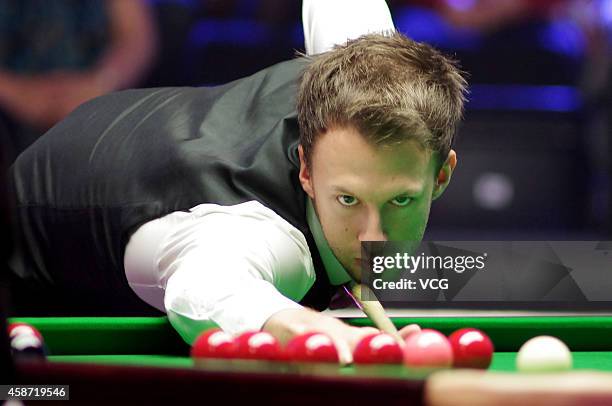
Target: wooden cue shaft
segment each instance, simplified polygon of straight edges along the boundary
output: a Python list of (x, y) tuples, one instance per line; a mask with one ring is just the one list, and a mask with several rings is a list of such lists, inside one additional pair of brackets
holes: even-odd
[(364, 312), (367, 316), (374, 324), (380, 330), (393, 336), (403, 345), (403, 340), (400, 335), (394, 324), (386, 314), (385, 310), (377, 299), (373, 300), (363, 300), (363, 290), (368, 289), (368, 297), (377, 298), (374, 294), (367, 286), (360, 284), (352, 284), (351, 291), (356, 300), (360, 303)]
[(561, 405), (612, 405), (612, 374), (603, 372), (583, 371), (574, 371), (538, 374), (534, 373), (524, 374), (505, 372), (462, 370), (451, 370), (432, 373), (426, 380), (424, 398), (426, 406), (486, 406), (490, 405), (503, 406), (528, 405), (538, 406)]

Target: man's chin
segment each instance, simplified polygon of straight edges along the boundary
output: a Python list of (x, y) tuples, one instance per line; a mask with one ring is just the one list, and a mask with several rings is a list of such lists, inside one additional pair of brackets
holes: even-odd
[(360, 277), (362, 276), (361, 261), (359, 260), (354, 260), (350, 267), (345, 267), (345, 268), (354, 281), (360, 283), (362, 278)]

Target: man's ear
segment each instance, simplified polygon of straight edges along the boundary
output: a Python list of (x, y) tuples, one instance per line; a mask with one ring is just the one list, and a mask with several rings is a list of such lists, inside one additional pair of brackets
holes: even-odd
[(432, 200), (434, 200), (441, 196), (444, 191), (448, 185), (450, 181), (453, 172), (457, 164), (457, 156), (455, 151), (451, 149), (446, 160), (440, 169), (436, 176), (432, 194)]
[(314, 189), (312, 183), (312, 179), (311, 174), (307, 167), (303, 149), (301, 144), (300, 146), (299, 144), (298, 149), (299, 158), (300, 162), (299, 179), (303, 189), (309, 196), (312, 199), (314, 199)]

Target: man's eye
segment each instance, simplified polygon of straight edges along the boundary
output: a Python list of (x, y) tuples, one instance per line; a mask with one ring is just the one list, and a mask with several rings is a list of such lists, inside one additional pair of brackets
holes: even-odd
[(401, 197), (397, 197), (392, 200), (391, 203), (397, 206), (402, 207), (407, 206), (412, 200), (410, 197), (406, 196), (399, 196)]
[(355, 197), (348, 195), (341, 195), (337, 197), (338, 202), (342, 205), (345, 206), (352, 206), (358, 203), (358, 201)]

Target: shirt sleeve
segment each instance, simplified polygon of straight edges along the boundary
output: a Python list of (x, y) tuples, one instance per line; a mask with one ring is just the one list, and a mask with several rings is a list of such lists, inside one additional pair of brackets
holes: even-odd
[(315, 275), (312, 259), (307, 243), (302, 233), (271, 210), (254, 201), (232, 206), (205, 204), (195, 207), (188, 214), (176, 213), (178, 220), (170, 221), (171, 227), (158, 250), (154, 261), (160, 286), (164, 289), (164, 307), (172, 325), (187, 342), (191, 343), (212, 322), (231, 334), (237, 334), (249, 330), (259, 330), (270, 316), (281, 310), (300, 307), (298, 302), (314, 284)]
[(395, 31), (389, 8), (384, 0), (303, 0), (302, 9), (302, 17), (306, 52), (309, 56), (328, 51), (335, 45), (345, 44), (347, 40), (356, 38), (367, 33), (381, 33)]

